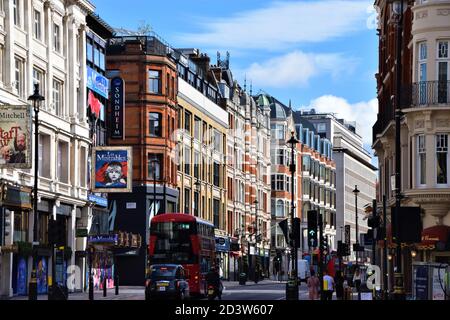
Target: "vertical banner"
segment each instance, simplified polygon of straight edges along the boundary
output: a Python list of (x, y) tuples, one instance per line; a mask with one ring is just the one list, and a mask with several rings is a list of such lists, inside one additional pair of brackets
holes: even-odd
[(31, 130), (31, 125), (32, 121), (31, 116), (30, 107), (26, 105), (22, 106), (17, 106), (5, 105), (0, 107), (0, 168), (16, 168), (31, 169), (31, 151), (32, 147)]
[(91, 174), (91, 184), (92, 192), (103, 192), (107, 193), (114, 192), (132, 192), (132, 147), (97, 147), (92, 149), (94, 150), (92, 156), (93, 162)]
[(125, 84), (123, 79), (119, 77), (116, 77), (111, 80), (111, 113), (110, 138), (115, 139), (125, 139), (124, 129), (125, 113), (124, 114), (125, 100)]

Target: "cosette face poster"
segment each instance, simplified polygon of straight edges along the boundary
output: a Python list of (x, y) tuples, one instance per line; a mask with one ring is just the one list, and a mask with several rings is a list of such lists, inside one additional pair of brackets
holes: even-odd
[(94, 164), (92, 168), (91, 180), (93, 192), (103, 192), (107, 193), (114, 192), (131, 192), (132, 188), (132, 147), (97, 147), (93, 149), (93, 158)]

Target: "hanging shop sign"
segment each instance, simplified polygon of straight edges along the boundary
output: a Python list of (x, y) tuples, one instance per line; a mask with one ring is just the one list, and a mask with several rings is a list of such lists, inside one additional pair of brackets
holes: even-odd
[(26, 105), (20, 106), (4, 105), (0, 107), (0, 168), (16, 168), (31, 169), (31, 151), (32, 147), (31, 134), (31, 128), (32, 122), (30, 106)]
[(32, 209), (31, 198), (31, 189), (26, 187), (22, 187), (14, 186), (4, 183), (0, 185), (0, 205), (4, 206), (21, 208), (22, 209)]
[(94, 194), (89, 194), (88, 196), (88, 200), (94, 203), (99, 206), (103, 207), (107, 207), (108, 205), (108, 199)]
[(227, 252), (230, 250), (230, 242), (228, 237), (217, 237), (215, 238), (216, 246), (216, 251)]
[(124, 110), (125, 106), (125, 84), (123, 79), (119, 77), (116, 77), (111, 80), (111, 126), (110, 137), (113, 139), (125, 139), (124, 128), (125, 114)]
[(105, 98), (108, 99), (108, 95), (109, 81), (106, 77), (100, 74), (91, 68), (87, 66), (87, 87), (100, 95)]
[(88, 237), (88, 229), (86, 228), (82, 228), (80, 229), (76, 229), (76, 237)]
[(132, 147), (97, 147), (93, 149), (92, 159), (94, 159), (94, 163), (91, 174), (92, 192), (98, 192), (112, 193), (115, 192), (132, 192)]

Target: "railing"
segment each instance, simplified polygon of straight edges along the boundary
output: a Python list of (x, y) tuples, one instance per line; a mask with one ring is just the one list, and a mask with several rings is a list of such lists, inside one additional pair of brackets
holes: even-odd
[(402, 108), (415, 107), (440, 106), (438, 105), (450, 105), (450, 81), (422, 81), (424, 82), (413, 83), (411, 86), (403, 88), (404, 94)]

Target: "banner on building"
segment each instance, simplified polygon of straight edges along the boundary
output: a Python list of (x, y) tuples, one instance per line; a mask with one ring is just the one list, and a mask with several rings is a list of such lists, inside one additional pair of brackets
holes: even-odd
[(4, 105), (0, 107), (0, 168), (16, 168), (31, 169), (31, 151), (32, 147), (31, 142), (31, 128), (32, 122), (30, 108), (28, 105), (18, 106)]
[(103, 192), (107, 193), (120, 192), (132, 192), (132, 147), (95, 147), (93, 150), (92, 159), (94, 159), (94, 163), (92, 167), (91, 178), (91, 184), (92, 192)]
[(108, 95), (109, 81), (106, 77), (100, 74), (91, 68), (87, 66), (87, 87), (92, 90), (99, 94), (105, 98), (108, 99)]
[(123, 79), (119, 77), (116, 77), (111, 80), (111, 120), (110, 137), (113, 139), (124, 139), (125, 137), (124, 131), (125, 111), (124, 112), (125, 104), (125, 84)]

